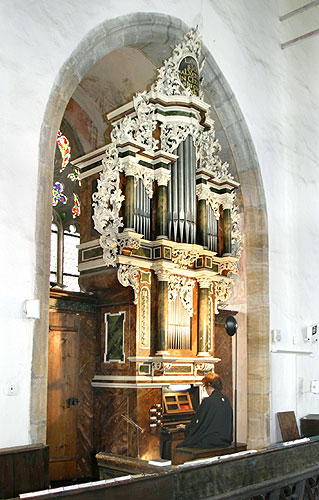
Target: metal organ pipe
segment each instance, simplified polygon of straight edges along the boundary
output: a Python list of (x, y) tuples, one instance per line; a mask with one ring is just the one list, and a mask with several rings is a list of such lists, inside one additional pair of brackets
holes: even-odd
[(208, 245), (208, 249), (212, 251), (218, 252), (218, 232), (217, 221), (213, 211), (209, 203), (207, 206), (207, 229)]
[(151, 215), (150, 206), (150, 199), (147, 194), (142, 180), (138, 179), (135, 189), (136, 189), (135, 196), (135, 208), (134, 227), (135, 231), (144, 235), (144, 239), (150, 239), (150, 219)]
[(178, 159), (171, 167), (171, 179), (168, 185), (168, 235), (169, 239), (183, 243), (190, 243), (192, 244), (196, 242), (196, 157), (192, 137), (188, 136), (185, 141), (180, 144), (176, 152)]

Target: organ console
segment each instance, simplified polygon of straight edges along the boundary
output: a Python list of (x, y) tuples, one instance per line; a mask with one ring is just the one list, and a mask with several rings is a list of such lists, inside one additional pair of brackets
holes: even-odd
[(192, 417), (196, 410), (195, 409), (198, 405), (198, 387), (192, 387), (188, 390), (176, 392), (163, 390), (163, 409), (160, 421), (161, 430), (160, 439), (160, 450), (161, 458), (170, 459), (177, 444), (184, 440), (184, 431), (177, 426), (181, 424), (187, 425), (190, 422)]

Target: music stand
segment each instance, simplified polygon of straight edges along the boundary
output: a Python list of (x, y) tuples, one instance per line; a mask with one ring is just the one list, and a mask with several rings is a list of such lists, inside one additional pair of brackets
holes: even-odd
[(135, 422), (129, 417), (127, 415), (121, 414), (121, 417), (127, 421), (128, 423), (136, 428), (137, 436), (137, 456), (138, 460), (140, 458), (139, 447), (139, 431), (142, 433), (144, 433), (144, 429), (142, 428)]

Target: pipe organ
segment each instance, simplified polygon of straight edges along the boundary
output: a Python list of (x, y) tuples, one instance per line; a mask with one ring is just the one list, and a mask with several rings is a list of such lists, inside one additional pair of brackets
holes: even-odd
[[(149, 91), (136, 94), (131, 101), (108, 114), (112, 127), (110, 143), (72, 162), (80, 171), (82, 195), (81, 242), (79, 249), (80, 286), (99, 297), (101, 325), (100, 337), (101, 357), (93, 382), (100, 429), (100, 448), (105, 451), (136, 456), (134, 428), (127, 428), (119, 414), (124, 413), (147, 431), (140, 435), (140, 458), (157, 457), (159, 452), (159, 437), (156, 428), (149, 426), (149, 408), (163, 404), (163, 395), (173, 384), (180, 383), (196, 388), (204, 374), (212, 370), (219, 359), (215, 357), (214, 324), (219, 305), (230, 298), (241, 249), (241, 234), (235, 193), (239, 185), (218, 155), (221, 149), (209, 113), (210, 105), (205, 102), (200, 84), (201, 60), (201, 42), (197, 30), (191, 30), (173, 50), (171, 57), (165, 61)], [(118, 439), (109, 439), (116, 427)]]

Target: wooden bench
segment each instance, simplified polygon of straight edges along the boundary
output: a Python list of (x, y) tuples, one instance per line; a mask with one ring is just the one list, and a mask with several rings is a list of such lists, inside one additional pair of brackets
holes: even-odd
[[(179, 465), (184, 463), (188, 461), (199, 459), (212, 457), (235, 453), (234, 442), (229, 447), (225, 448), (207, 448), (207, 449), (187, 447), (180, 447), (175, 449), (173, 455), (172, 461), (172, 465)], [(247, 443), (237, 443), (237, 452), (243, 451), (247, 450)]]
[(0, 499), (16, 497), (21, 493), (46, 489), (49, 487), (49, 446), (41, 444), (34, 444), (0, 449)]

